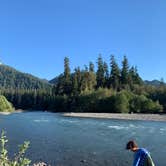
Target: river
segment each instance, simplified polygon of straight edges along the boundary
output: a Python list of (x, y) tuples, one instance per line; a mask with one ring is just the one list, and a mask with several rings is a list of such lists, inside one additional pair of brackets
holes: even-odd
[(34, 162), (43, 161), (53, 166), (77, 166), (81, 165), (90, 166), (132, 166), (133, 153), (125, 150), (126, 142), (131, 139), (136, 140), (140, 146), (148, 149), (151, 153), (153, 159), (154, 159), (156, 166), (162, 166), (166, 165), (166, 161), (165, 157), (166, 153), (166, 122), (139, 121), (125, 120), (98, 119), (92, 118), (80, 118), (64, 117), (60, 114), (44, 112), (27, 112), (23, 113), (15, 113), (8, 115), (0, 115), (0, 130), (4, 129), (9, 140), (7, 147), (11, 158), (17, 151), (17, 145), (22, 144), (26, 140), (30, 141), (30, 147), (25, 155)]

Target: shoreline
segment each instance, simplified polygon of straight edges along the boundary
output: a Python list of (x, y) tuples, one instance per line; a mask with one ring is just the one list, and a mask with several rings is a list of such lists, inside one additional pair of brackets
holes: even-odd
[(9, 115), (13, 113), (20, 113), (24, 112), (24, 110), (18, 109), (19, 110), (15, 110), (12, 112), (0, 112), (0, 115)]
[[(69, 117), (84, 118), (92, 118), (103, 119), (107, 119), (124, 120), (133, 120), (150, 121), (157, 121), (166, 122), (166, 114), (139, 114), (135, 113), (131, 114), (117, 113), (84, 113), (68, 112), (52, 112), (48, 111), (48, 112), (57, 114), (61, 115), (65, 117)], [(0, 112), (0, 115), (9, 115), (14, 113), (18, 113), (27, 112), (27, 110), (23, 110), (19, 109), (12, 112)]]
[(129, 114), (113, 113), (63, 113), (63, 116), (66, 117), (71, 117), (88, 118), (92, 118), (105, 119), (109, 119), (126, 120), (134, 120), (151, 121), (159, 121), (166, 122), (166, 115), (154, 114)]

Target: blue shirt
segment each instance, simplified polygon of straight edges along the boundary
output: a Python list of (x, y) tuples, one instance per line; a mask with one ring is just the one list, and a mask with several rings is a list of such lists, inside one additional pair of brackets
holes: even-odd
[(147, 156), (150, 156), (149, 152), (145, 149), (143, 148), (139, 148), (141, 149), (138, 149), (137, 153), (136, 151), (134, 157), (134, 161), (133, 166), (144, 166), (145, 160)]

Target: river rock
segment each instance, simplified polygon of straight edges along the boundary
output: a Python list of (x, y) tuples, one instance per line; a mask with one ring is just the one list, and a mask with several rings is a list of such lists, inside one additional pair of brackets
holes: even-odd
[(33, 164), (33, 166), (49, 166), (47, 164), (43, 162), (40, 162), (36, 164)]

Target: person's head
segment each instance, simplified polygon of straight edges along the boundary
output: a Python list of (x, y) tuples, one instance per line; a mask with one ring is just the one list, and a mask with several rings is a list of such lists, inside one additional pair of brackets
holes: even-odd
[(138, 146), (134, 140), (129, 141), (126, 145), (126, 149), (129, 150), (130, 150), (134, 152), (138, 150)]

